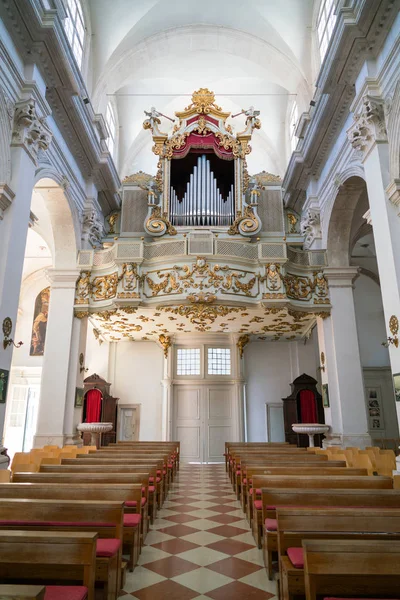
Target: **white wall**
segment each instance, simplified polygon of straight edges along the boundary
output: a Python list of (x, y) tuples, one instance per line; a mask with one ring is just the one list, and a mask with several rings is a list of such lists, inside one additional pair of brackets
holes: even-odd
[[(109, 350), (109, 346), (108, 342), (104, 342), (100, 345), (98, 340), (94, 336), (92, 324), (89, 322), (88, 326), (87, 341), (85, 359), (85, 365), (89, 370), (85, 373), (85, 377), (96, 373), (101, 377), (108, 381), (108, 370)], [(111, 388), (111, 393), (115, 395), (112, 389)]]
[(390, 367), (390, 362), (388, 349), (381, 345), (385, 342), (387, 335), (385, 325), (383, 307), (380, 288), (371, 278), (364, 275), (360, 275), (355, 282), (354, 295), (357, 329), (360, 351), (361, 361), (362, 367)]
[(317, 365), (313, 338), (311, 338), (305, 346), (303, 342), (272, 342), (256, 341), (251, 343), (246, 347), (244, 356), (245, 364), (245, 376), (247, 384), (246, 390), (247, 422), (247, 441), (266, 441), (266, 403), (278, 403), (291, 392), (290, 383), (303, 372), (317, 379), (316, 372)]
[(116, 344), (115, 379), (111, 390), (113, 395), (119, 398), (121, 403), (125, 404), (129, 403), (141, 405), (140, 412), (140, 440), (160, 440), (162, 433), (162, 393), (161, 380), (163, 376), (163, 353), (161, 348), (153, 342), (126, 342)]

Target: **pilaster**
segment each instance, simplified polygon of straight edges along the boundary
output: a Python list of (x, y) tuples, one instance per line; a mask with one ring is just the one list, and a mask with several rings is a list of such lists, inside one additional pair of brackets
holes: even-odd
[(173, 353), (174, 355), (173, 345), (172, 345), (164, 351), (163, 378), (161, 382), (162, 390), (162, 430), (161, 437), (162, 441), (168, 441), (172, 439), (172, 402), (173, 386), (172, 382), (173, 378)]
[(73, 378), (73, 370), (70, 374), (70, 368), (74, 370), (77, 376), (77, 365), (78, 357), (74, 356), (73, 348), (77, 341), (78, 330), (73, 340), (73, 330), (74, 320), (73, 311), (76, 281), (79, 275), (79, 270), (63, 270), (49, 269), (47, 274), (51, 287), (49, 311), (46, 338), (46, 346), (44, 355), (40, 399), (36, 433), (34, 443), (34, 447), (40, 447), (45, 443), (59, 443), (60, 439), (64, 442), (64, 435), (67, 427), (69, 436), (73, 435), (72, 428), (73, 422), (71, 418), (73, 402), (72, 384), (68, 385), (70, 376)]
[(328, 384), (330, 407), (325, 409), (325, 419), (327, 424), (331, 425), (331, 432), (326, 437), (326, 445), (347, 443), (351, 440), (357, 440), (357, 445), (366, 447), (370, 442), (368, 431), (364, 387), (356, 324), (353, 290), (353, 283), (358, 275), (358, 269), (353, 267), (331, 268), (323, 270), (328, 281), (332, 307), (331, 316), (323, 320), (318, 318), (318, 338), (320, 352), (324, 352), (325, 360), (320, 363), (326, 369), (321, 372), (322, 384)]

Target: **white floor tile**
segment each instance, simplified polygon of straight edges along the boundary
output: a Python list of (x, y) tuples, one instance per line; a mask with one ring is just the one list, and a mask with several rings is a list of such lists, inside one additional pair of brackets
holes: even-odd
[(205, 568), (201, 568), (196, 570), (195, 570), (173, 578), (173, 580), (199, 593), (206, 593), (224, 585), (230, 584), (234, 580), (230, 578)]

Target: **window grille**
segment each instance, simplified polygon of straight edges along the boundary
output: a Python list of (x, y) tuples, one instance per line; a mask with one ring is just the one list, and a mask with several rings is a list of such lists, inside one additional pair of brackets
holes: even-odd
[(224, 348), (208, 348), (208, 375), (231, 375), (231, 353), (230, 349)]
[(84, 43), (85, 31), (84, 21), (82, 8), (80, 0), (66, 0), (67, 17), (64, 22), (64, 27), (71, 47), (79, 68), (81, 68), (82, 64)]
[(183, 376), (194, 375), (200, 375), (201, 368), (200, 363), (200, 348), (177, 348), (177, 375)]
[(323, 61), (332, 35), (336, 20), (336, 15), (334, 14), (335, 0), (322, 0), (321, 3), (317, 23), (317, 31), (321, 62)]

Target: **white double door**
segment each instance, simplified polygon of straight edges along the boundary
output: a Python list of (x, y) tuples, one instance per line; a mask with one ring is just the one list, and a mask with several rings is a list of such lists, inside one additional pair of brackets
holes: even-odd
[(226, 383), (208, 384), (180, 384), (174, 385), (173, 403), (173, 438), (181, 443), (181, 459), (186, 462), (220, 462), (224, 461), (225, 441), (235, 441), (237, 434), (237, 414), (235, 398), (235, 385)]

